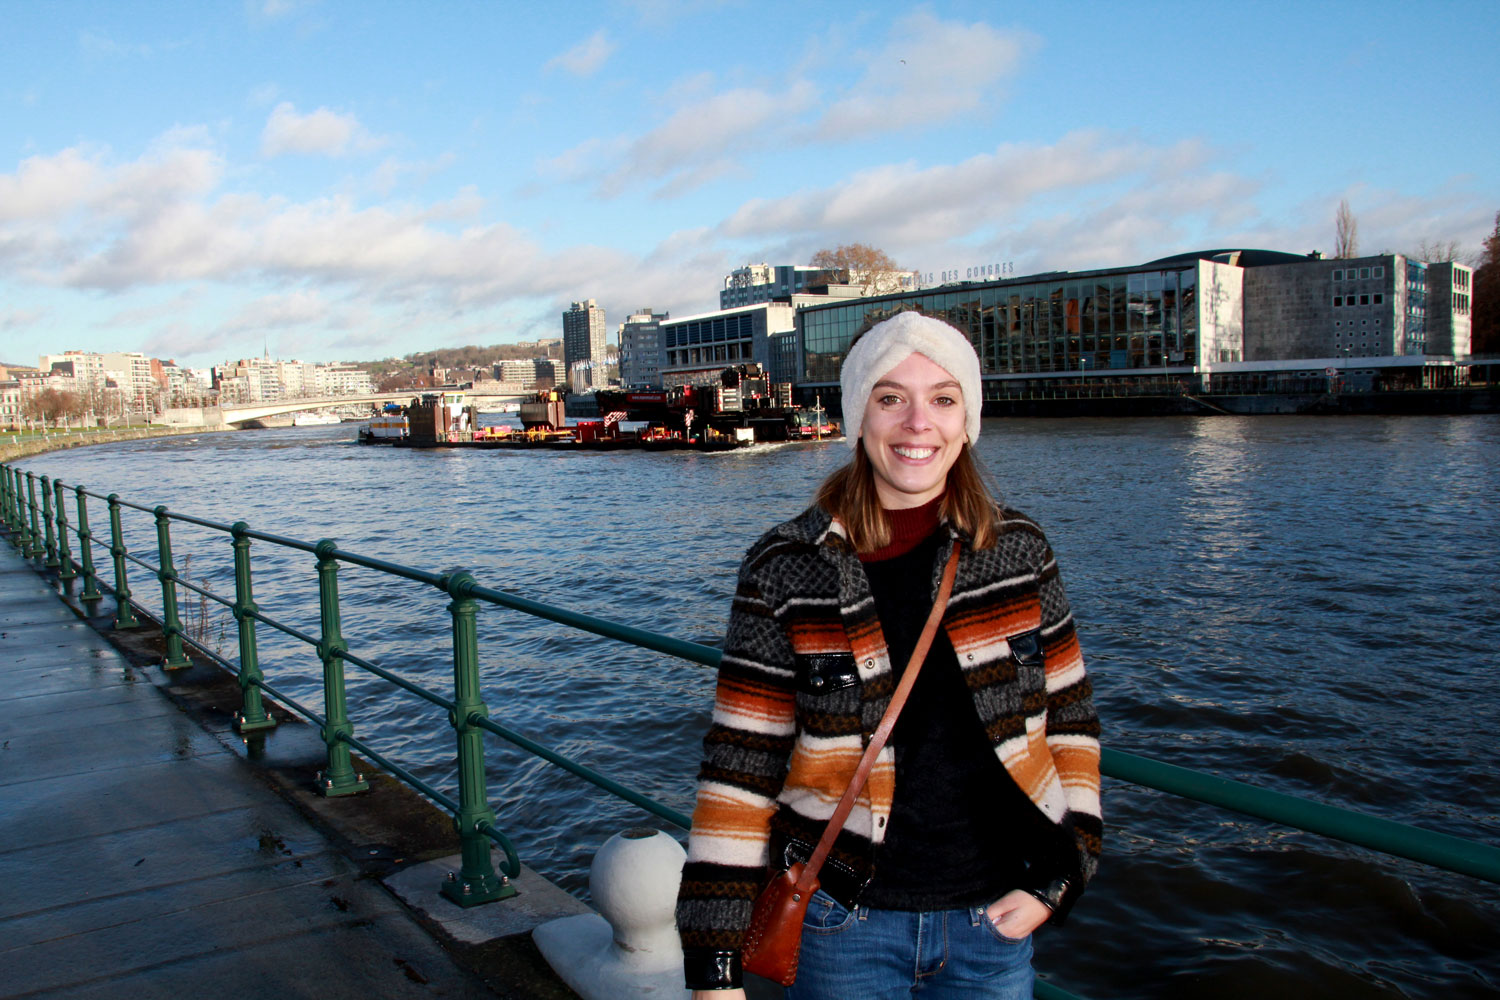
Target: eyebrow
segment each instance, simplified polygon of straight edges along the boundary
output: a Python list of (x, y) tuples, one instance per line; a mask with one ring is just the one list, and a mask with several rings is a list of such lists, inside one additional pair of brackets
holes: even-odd
[[(906, 390), (907, 386), (899, 382), (888, 379), (881, 379), (874, 384), (872, 391), (877, 388), (886, 387)], [(932, 384), (929, 388), (931, 390), (950, 388), (957, 388), (961, 390), (961, 386), (958, 381), (950, 379)]]

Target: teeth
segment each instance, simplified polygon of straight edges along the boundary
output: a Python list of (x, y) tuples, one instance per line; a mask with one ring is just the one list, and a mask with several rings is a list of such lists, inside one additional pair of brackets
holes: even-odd
[(926, 459), (935, 453), (936, 448), (918, 448), (896, 447), (893, 450), (899, 455), (906, 458), (916, 460)]

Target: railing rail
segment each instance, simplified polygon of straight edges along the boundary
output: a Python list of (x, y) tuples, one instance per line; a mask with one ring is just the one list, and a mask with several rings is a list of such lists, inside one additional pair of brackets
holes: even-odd
[[(333, 540), (310, 542), (249, 528), (244, 522), (224, 523), (101, 494), (0, 463), (0, 524), (24, 557), (43, 568), (53, 568), (67, 592), (81, 578), (80, 599), (90, 613), (107, 592), (115, 597), (114, 628), (133, 629), (148, 611), (133, 600), (126, 573), (130, 563), (156, 575), (162, 589), (162, 614), (157, 620), (166, 648), (163, 669), (188, 667), (184, 644), (239, 678), (243, 699), (235, 723), (242, 733), (275, 726), (275, 718), (265, 711), (262, 693), (321, 728), (328, 760), (317, 781), (324, 795), (356, 794), (368, 786), (352, 766), (351, 749), (405, 782), (455, 816), (462, 851), (463, 869), (440, 890), (457, 904), (470, 906), (515, 894), (507, 881), (520, 871), (520, 860), (487, 801), (482, 733), (490, 733), (684, 830), (691, 818), (490, 718), (480, 693), (475, 620), (480, 601), (716, 669), (721, 653), (714, 648), (579, 613), (481, 585), (468, 572), (436, 573), (343, 550)], [(1365, 848), (1500, 884), (1500, 847), (1415, 827), (1106, 748), (1100, 763), (1105, 776), (1351, 843)], [(451, 699), (350, 651), (342, 635), (337, 579), (339, 565), (357, 566), (427, 586), (448, 596), (453, 633), (454, 688)], [(446, 794), (359, 737), (346, 711), (344, 665), (351, 665), (447, 712), (458, 750), (458, 799)], [(251, 542), (261, 542), (315, 556), (319, 588), (319, 636), (285, 623), (261, 611), (252, 594)], [(261, 673), (257, 651), (257, 625), (264, 625), (312, 648), (323, 665), (324, 702), (321, 715), (274, 686)], [(234, 556), (235, 596), (233, 601), (182, 578), (173, 564), (171, 529), (175, 521), (229, 536)], [(238, 662), (227, 659), (185, 630), (177, 610), (178, 587), (230, 609), (237, 624)], [(99, 578), (93, 559), (86, 498), (108, 504), (113, 583)], [(120, 519), (124, 509), (152, 515), (157, 541), (157, 564), (127, 552)], [(1071, 995), (1051, 984), (1038, 980), (1036, 996), (1064, 1000)], [(489, 844), (499, 845), (505, 857), (500, 874), (494, 873)], [(75, 497), (76, 519), (67, 519), (64, 496)], [(73, 557), (70, 535), (78, 541), (78, 556)]]

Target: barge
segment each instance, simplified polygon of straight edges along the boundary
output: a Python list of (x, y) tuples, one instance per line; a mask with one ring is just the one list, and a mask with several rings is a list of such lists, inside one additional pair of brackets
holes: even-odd
[[(819, 440), (840, 436), (840, 429), (820, 407), (808, 408), (791, 403), (791, 386), (773, 385), (758, 364), (747, 364), (724, 369), (715, 385), (627, 390), (595, 390), (602, 418), (566, 423), (566, 392), (556, 389), (543, 390), (519, 406), (520, 427), (479, 425), (477, 408), (458, 391), (431, 392), (414, 399), (397, 414), (385, 414), (360, 431), (362, 443), (388, 443), (396, 447), (572, 450), (724, 451), (756, 444)], [(624, 423), (644, 425), (633, 431), (621, 428)]]

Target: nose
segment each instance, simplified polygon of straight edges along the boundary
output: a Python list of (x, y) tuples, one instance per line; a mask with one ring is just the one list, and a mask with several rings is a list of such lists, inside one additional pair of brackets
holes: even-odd
[(924, 431), (932, 427), (932, 420), (928, 406), (919, 400), (914, 400), (907, 406), (903, 424), (904, 428), (911, 431)]

